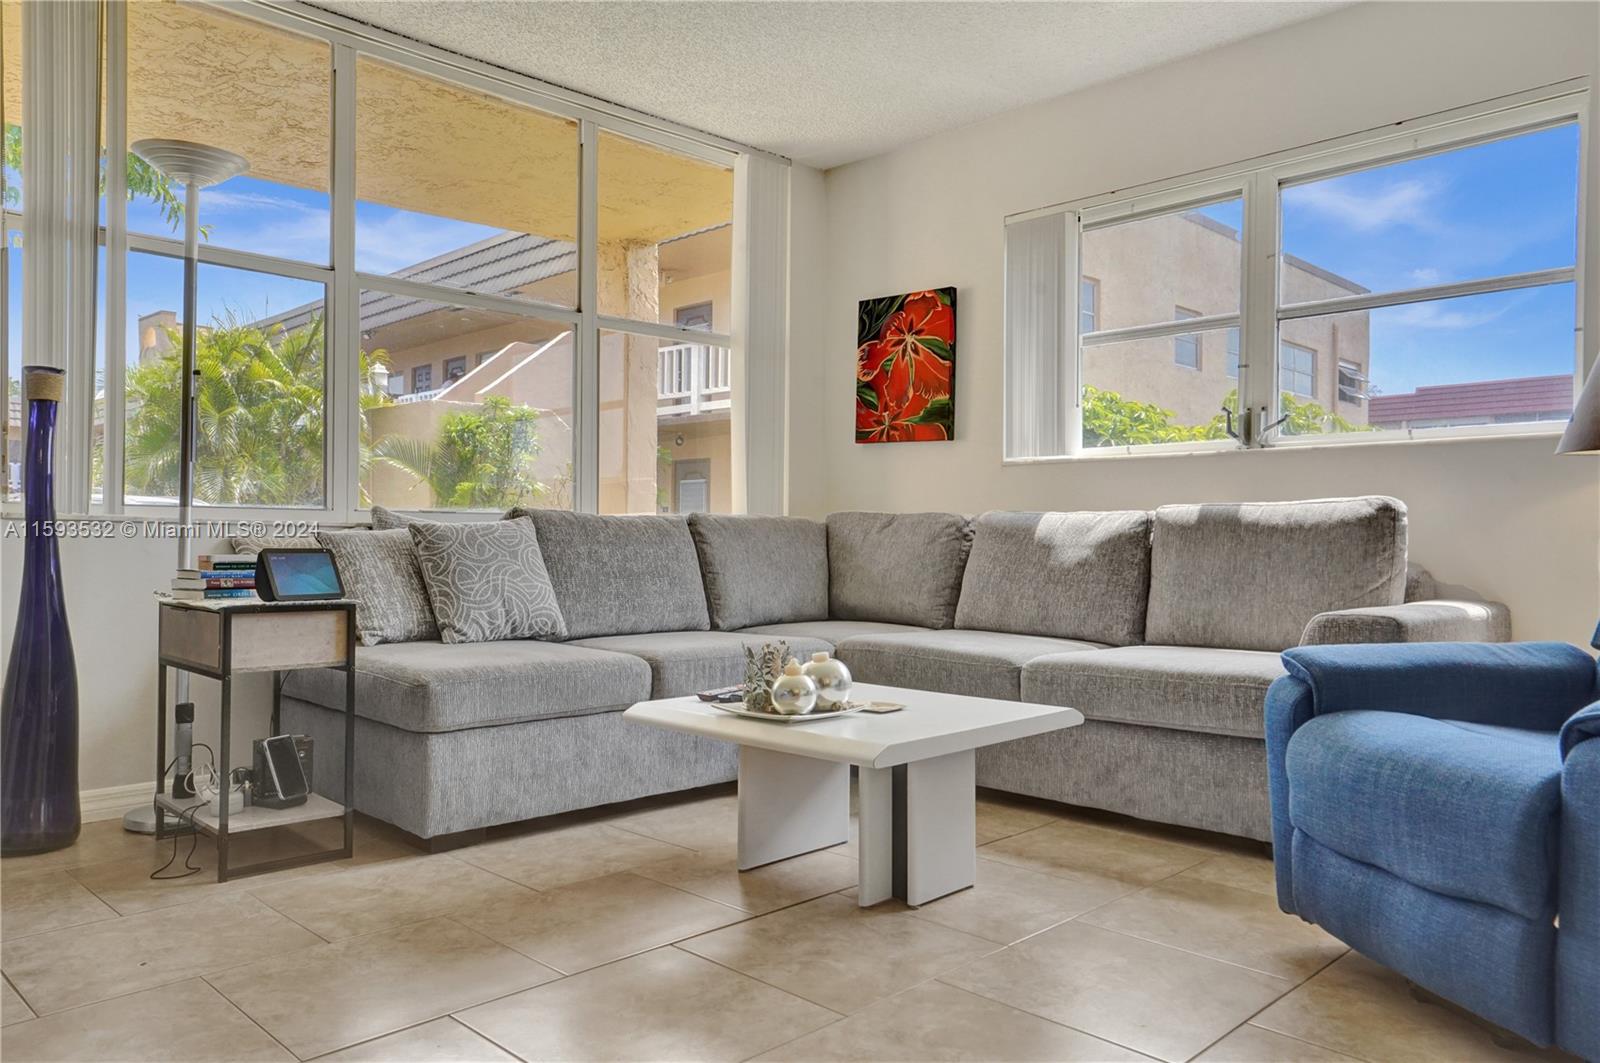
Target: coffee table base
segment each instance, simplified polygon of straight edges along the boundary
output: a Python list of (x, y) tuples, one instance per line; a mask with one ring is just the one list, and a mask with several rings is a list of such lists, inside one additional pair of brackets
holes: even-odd
[[(968, 750), (888, 768), (859, 767), (858, 903), (865, 908), (893, 897), (918, 906), (973, 885), (976, 873), (975, 790), (975, 755)], [(740, 746), (738, 865), (741, 871), (848, 841), (849, 802), (849, 765)]]

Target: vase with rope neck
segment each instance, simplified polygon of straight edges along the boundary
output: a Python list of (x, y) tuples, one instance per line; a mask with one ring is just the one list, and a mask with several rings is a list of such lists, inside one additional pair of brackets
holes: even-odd
[(45, 852), (73, 844), (81, 826), (78, 785), (78, 690), (74, 656), (63, 592), (53, 496), (53, 453), (58, 408), (65, 388), (63, 370), (31, 365), (23, 369), (24, 395), (28, 418), (24, 462), (24, 558), (17, 616), (0, 705), (0, 737), (4, 771), (0, 775), (0, 847), (6, 855)]

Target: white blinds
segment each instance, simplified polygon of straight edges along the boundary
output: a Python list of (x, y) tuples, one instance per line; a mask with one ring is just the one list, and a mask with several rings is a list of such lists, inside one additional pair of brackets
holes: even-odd
[(736, 224), (733, 273), (737, 287), (733, 304), (733, 336), (735, 352), (733, 364), (733, 507), (736, 513), (781, 514), (785, 507), (785, 378), (787, 362), (788, 286), (789, 165), (765, 155), (743, 154), (736, 164), (735, 201)]
[(1075, 216), (1060, 212), (1007, 223), (1006, 232), (1005, 293), (1005, 458), (1012, 459), (1058, 456), (1075, 450), (1081, 409), (1071, 385), (1076, 375), (1068, 362), (1077, 351), (1068, 325), (1077, 321), (1078, 287), (1074, 280), (1077, 257)]
[(96, 3), (31, 3), (23, 5), (23, 127), (24, 251), (22, 363), (58, 366), (67, 370), (65, 403), (61, 407), (56, 458), (56, 500), (59, 513), (80, 514), (88, 512), (95, 384), (95, 322), (98, 189), (99, 41), (101, 5)]

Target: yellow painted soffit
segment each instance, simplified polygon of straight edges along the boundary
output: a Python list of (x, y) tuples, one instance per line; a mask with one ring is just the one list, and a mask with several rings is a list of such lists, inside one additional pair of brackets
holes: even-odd
[[(365, 201), (558, 239), (575, 240), (578, 151), (576, 122), (363, 58), (357, 67), (357, 197)], [(215, 10), (149, 0), (128, 5), (129, 139), (176, 137), (224, 147), (250, 159), (251, 177), (326, 193), (328, 186), (331, 77), (327, 44)], [(650, 244), (732, 219), (732, 173), (727, 169), (657, 149), (617, 135), (604, 134), (599, 145), (600, 233), (602, 240)], [(13, 46), (20, 50), (20, 21), (15, 0), (5, 5), (7, 118), (12, 120)]]

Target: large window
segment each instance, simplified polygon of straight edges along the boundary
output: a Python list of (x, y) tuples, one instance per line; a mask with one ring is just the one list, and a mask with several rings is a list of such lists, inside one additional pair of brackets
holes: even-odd
[[(1008, 289), (1034, 292), (1033, 281), (1055, 285), (1062, 305), (1019, 299), (1008, 303), (1006, 371), (1018, 380), (1062, 381), (1063, 387), (1009, 388), (1007, 457), (1026, 459), (1100, 448), (1265, 446), (1300, 438), (1359, 441), (1529, 430), (1570, 416), (1575, 390), (1580, 131), (1588, 89), (1576, 86), (1488, 104), (1208, 174), (1019, 217), (1008, 223)], [(1050, 343), (1052, 315), (1079, 318), (1077, 341), (1064, 352)], [(1055, 246), (1078, 265), (1076, 283), (1059, 284), (1051, 256)], [(1055, 395), (1077, 395), (1076, 406), (1063, 409)]]
[[(378, 43), (307, 11), (153, 0), (109, 7), (103, 22), (105, 151), (120, 164), (102, 170), (100, 334), (92, 440), (92, 509), (166, 510), (177, 496), (182, 334), (192, 324), (199, 370), (196, 504), (244, 511), (296, 507), (333, 521), (358, 520), (373, 502), (408, 510), (501, 510), (513, 504), (654, 512), (733, 508), (733, 314), (742, 292), (733, 263), (735, 147), (425, 48)], [(21, 261), (21, 19), (17, 0), (0, 0), (0, 122), (4, 127), (4, 305), (0, 337), (5, 356), (4, 494), (10, 499), (21, 447), (19, 376)], [(189, 140), (243, 156), (245, 171), (201, 190), (198, 308), (193, 323), (183, 321), (184, 187), (146, 158), (141, 140)], [(773, 231), (782, 184), (766, 181), (743, 202)], [(768, 331), (770, 311), (753, 310), (755, 332)]]

